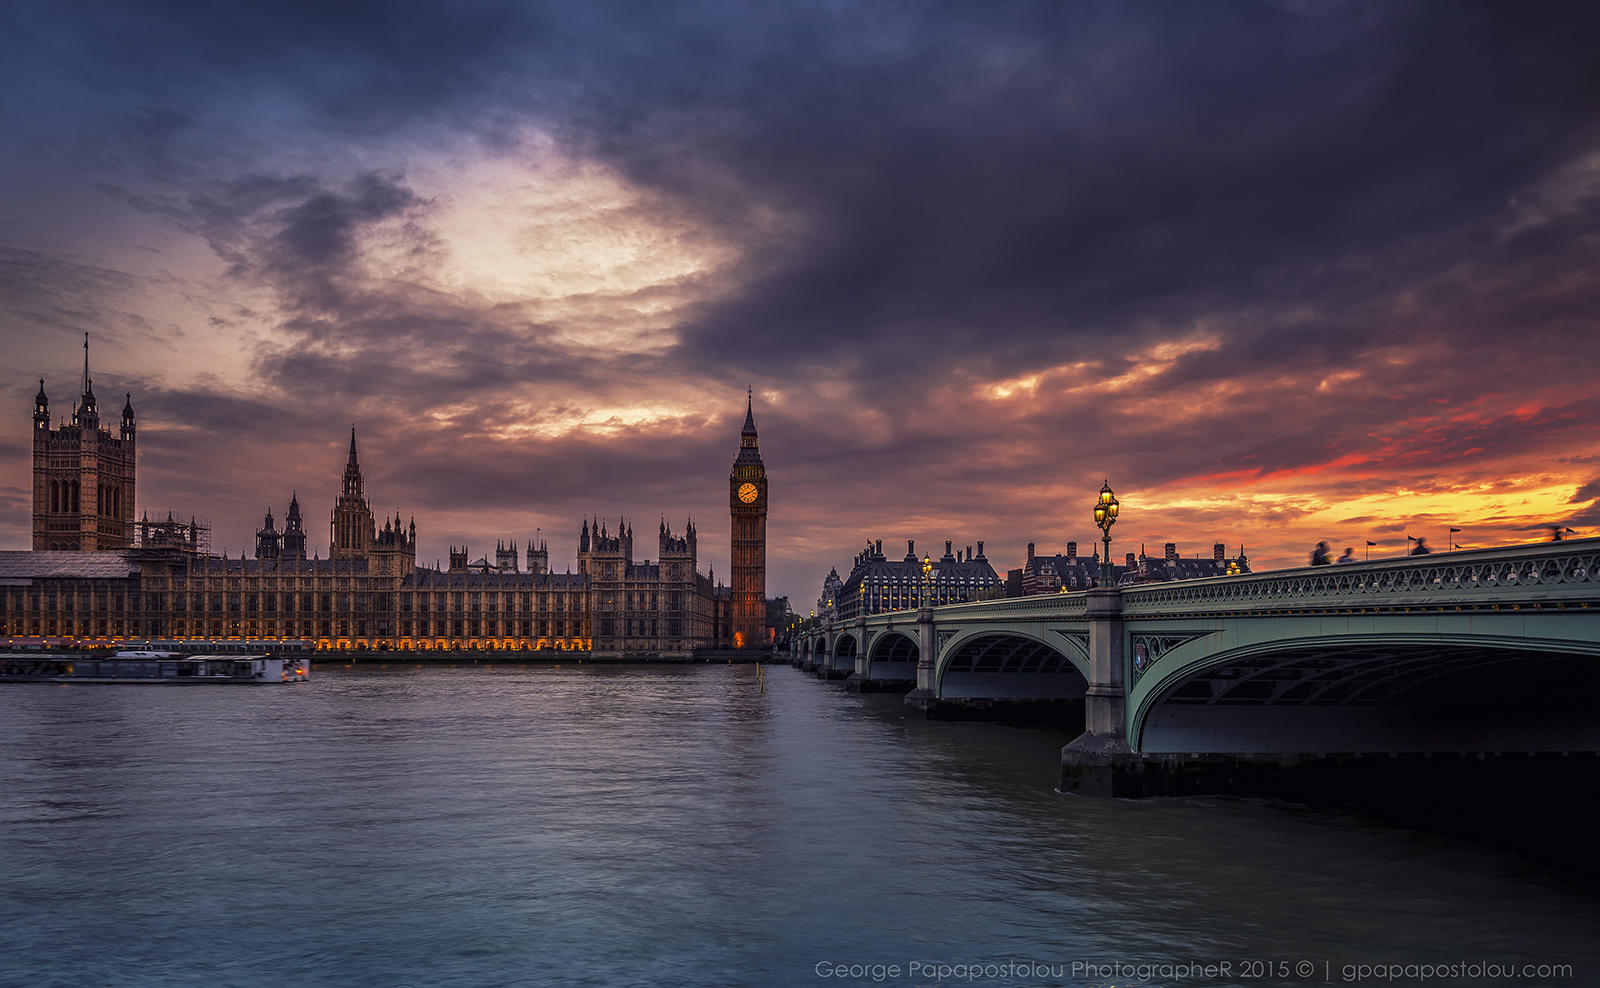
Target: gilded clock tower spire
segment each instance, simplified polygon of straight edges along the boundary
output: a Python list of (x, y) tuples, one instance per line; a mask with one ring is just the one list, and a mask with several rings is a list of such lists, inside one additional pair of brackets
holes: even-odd
[(768, 482), (759, 450), (753, 414), (753, 393), (747, 391), (747, 414), (741, 434), (740, 447), (730, 474), (732, 593), (731, 621), (735, 648), (763, 647), (767, 643), (765, 585), (765, 530), (768, 507)]

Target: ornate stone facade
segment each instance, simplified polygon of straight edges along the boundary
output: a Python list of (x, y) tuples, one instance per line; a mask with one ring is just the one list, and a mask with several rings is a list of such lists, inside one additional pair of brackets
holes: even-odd
[(102, 427), (89, 371), (87, 334), (81, 396), (69, 419), (53, 431), (44, 381), (41, 377), (33, 414), (33, 479), (32, 546), (37, 551), (88, 551), (129, 548), (132, 544), (135, 494), (136, 428), (130, 393), (125, 400), (118, 435)]
[[(697, 533), (691, 520), (680, 534), (661, 520), (655, 559), (635, 560), (632, 525), (621, 521), (615, 535), (600, 521), (584, 521), (579, 536), (578, 573), (550, 573), (548, 545), (538, 536), (526, 545), (527, 573), (519, 570), (516, 542), (502, 540), (493, 559), (470, 564), (467, 547), (452, 547), (449, 572), (416, 566), (417, 525), (395, 516), (378, 529), (368, 503), (353, 430), (339, 498), (330, 513), (330, 559), (307, 558), (298, 497), (292, 496), (281, 532), (270, 509), (256, 535), (256, 559), (209, 556), (194, 524), (141, 522), (173, 538), (149, 537), (115, 551), (99, 549), (67, 551), (0, 552), (0, 643), (17, 638), (89, 644), (204, 641), (301, 642), (318, 649), (385, 650), (487, 649), (588, 651), (596, 656), (688, 656), (697, 648), (730, 645), (730, 591), (698, 571)], [(94, 421), (91, 401), (71, 426)], [(124, 418), (131, 458), (131, 408)], [(127, 509), (131, 511), (131, 459)]]
[[(832, 598), (835, 604), (829, 615), (837, 619), (852, 620), (858, 615), (969, 601), (1000, 592), (1004, 585), (984, 554), (982, 541), (978, 541), (976, 556), (971, 545), (963, 552), (954, 549), (953, 540), (945, 542), (943, 555), (936, 559), (930, 558), (930, 570), (925, 579), (913, 540), (908, 540), (907, 554), (899, 560), (886, 558), (881, 539), (869, 544), (853, 558), (849, 576), (843, 579)], [(836, 570), (829, 573), (832, 580), (838, 580)]]
[(737, 648), (764, 647), (771, 639), (771, 629), (767, 627), (765, 589), (766, 520), (768, 512), (768, 482), (758, 445), (756, 428), (753, 418), (753, 396), (747, 396), (747, 414), (741, 434), (740, 448), (729, 477), (731, 523), (732, 601), (733, 645)]

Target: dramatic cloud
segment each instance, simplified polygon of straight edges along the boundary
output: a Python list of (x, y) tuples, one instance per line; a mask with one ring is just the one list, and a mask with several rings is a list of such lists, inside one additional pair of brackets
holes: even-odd
[[(749, 384), (773, 481), (769, 589), (806, 608), (823, 574), (867, 538), (985, 541), (998, 568), (1020, 564), (1024, 543), (1089, 542), (1092, 493), (1109, 477), (1126, 504), (1115, 549), (1175, 540), (1186, 553), (1245, 544), (1257, 566), (1298, 564), (1317, 539), (1402, 551), (1406, 536), (1460, 527), (1469, 546), (1544, 537), (1557, 523), (1594, 536), (1599, 399), (1585, 377), (1600, 354), (1600, 15), (1583, 7), (1246, 4), (525, 4), (271, 7), (104, 4), (64, 14), (44, 5), (0, 12), (0, 74), (12, 149), (0, 172), (0, 309), (12, 414), (0, 421), (5, 505), (27, 490), (27, 407), (41, 373), (63, 406), (75, 391), (78, 334), (94, 334), (97, 390), (132, 391), (141, 416), (140, 506), (210, 516), (218, 544), (240, 550), (264, 511), (297, 488), (312, 517), (333, 499), (350, 422), (357, 423), (375, 509), (416, 513), (425, 555), (543, 530), (561, 567), (584, 515), (699, 521), (704, 567), (727, 571), (726, 477)], [(0, 519), (4, 544), (27, 543), (26, 504)]]

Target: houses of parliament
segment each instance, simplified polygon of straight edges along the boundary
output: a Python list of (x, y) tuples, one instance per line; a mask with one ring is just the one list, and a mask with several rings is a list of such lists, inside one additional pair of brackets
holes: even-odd
[(584, 519), (578, 531), (577, 573), (551, 573), (545, 540), (501, 541), (493, 554), (470, 562), (468, 548), (451, 546), (449, 569), (418, 567), (416, 520), (374, 516), (365, 489), (354, 428), (337, 499), (330, 511), (328, 555), (307, 557), (307, 536), (297, 494), (292, 494), (280, 529), (270, 509), (256, 534), (254, 559), (212, 555), (205, 526), (175, 518), (134, 520), (136, 417), (128, 394), (117, 435), (101, 425), (89, 371), (86, 340), (82, 392), (69, 418), (53, 430), (44, 380), (35, 401), (33, 437), (33, 551), (0, 551), (0, 640), (107, 645), (134, 642), (279, 642), (330, 650), (564, 650), (603, 656), (652, 655), (687, 658), (696, 648), (759, 647), (772, 640), (764, 609), (766, 479), (750, 400), (731, 477), (732, 586), (722, 586), (700, 571), (695, 523), (677, 531), (661, 519), (652, 558), (636, 559), (634, 526), (626, 519)]

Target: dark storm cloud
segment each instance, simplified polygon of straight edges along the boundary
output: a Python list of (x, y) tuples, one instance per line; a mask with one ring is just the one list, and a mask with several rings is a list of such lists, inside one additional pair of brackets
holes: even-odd
[(286, 279), (306, 276), (311, 273), (344, 266), (355, 257), (354, 234), (359, 225), (389, 218), (416, 204), (416, 200), (409, 190), (370, 172), (361, 177), (347, 194), (323, 192), (283, 211), (280, 218), (281, 226), (268, 247), (268, 268), (275, 274)]
[[(762, 72), (744, 100), (713, 88), (737, 110), (697, 148), (747, 180), (754, 194), (804, 207), (807, 234), (783, 245), (785, 263), (702, 323), (692, 337), (696, 354), (731, 354), (757, 366), (788, 340), (803, 339), (822, 364), (864, 345), (877, 372), (897, 379), (955, 359), (1004, 368), (1054, 359), (1113, 326), (1123, 341), (1211, 313), (1296, 304), (1359, 289), (1356, 307), (1372, 292), (1449, 268), (1462, 254), (1395, 258), (1397, 244), (1483, 231), (1510, 197), (1595, 136), (1586, 96), (1597, 80), (1578, 30), (1558, 38), (1523, 17), (1498, 24), (1490, 12), (1412, 8), (1359, 19), (1296, 15), (1261, 7), (1194, 5), (1162, 8), (1055, 7), (912, 22), (904, 55), (852, 66), (828, 38), (819, 59), (800, 42)], [(659, 134), (640, 141), (622, 131), (605, 147), (636, 174), (697, 194), (697, 180), (659, 159)], [(1301, 336), (1268, 328), (1244, 345), (1252, 358), (1299, 357)], [(1361, 340), (1382, 330), (1335, 313), (1326, 321)], [(1381, 268), (1362, 269), (1362, 254), (1388, 251)], [(929, 342), (920, 358), (902, 345), (913, 334)], [(999, 341), (981, 332), (994, 324), (1006, 327)]]
[[(262, 82), (355, 136), (379, 128), (449, 124), (503, 145), (527, 115), (644, 183), (689, 201), (700, 215), (739, 223), (728, 202), (762, 200), (804, 217), (794, 237), (748, 243), (746, 288), (689, 325), (680, 365), (733, 364), (732, 376), (766, 375), (774, 360), (896, 385), (954, 365), (995, 372), (1059, 360), (1109, 332), (1126, 344), (1217, 313), (1263, 316), (1226, 348), (1236, 360), (1293, 365), (1340, 341), (1362, 344), (1387, 330), (1367, 307), (1470, 256), (1458, 239), (1484, 241), (1514, 198), (1595, 140), (1595, 17), (1573, 10), (1433, 5), (1306, 8), (1240, 3), (1200, 5), (1020, 4), (747, 7), (743, 5), (486, 5), (466, 11), (429, 6), (241, 9), (177, 5), (134, 13), (103, 7), (84, 43), (127, 76), (161, 59), (164, 77), (245, 87)], [(303, 201), (279, 241), (292, 260), (342, 256), (356, 195)], [(1540, 235), (1559, 250), (1571, 237), (1546, 229), (1504, 249), (1536, 255)], [(1310, 304), (1324, 311), (1292, 330), (1277, 310)], [(1510, 284), (1501, 304), (1522, 313), (1526, 292)], [(1593, 229), (1591, 216), (1556, 220)]]
[[(374, 469), (406, 503), (488, 509), (541, 496), (570, 511), (600, 479), (621, 479), (637, 502), (671, 501), (677, 478), (725, 471), (728, 410), (708, 408), (702, 421), (594, 436), (502, 440), (525, 413), (503, 396), (532, 384), (560, 411), (681, 381), (781, 391), (786, 405), (763, 412), (763, 438), (818, 544), (856, 526), (879, 538), (911, 508), (934, 520), (981, 516), (1016, 542), (1051, 515), (1057, 493), (1113, 474), (1136, 491), (1196, 478), (1225, 487), (1290, 473), (1323, 477), (1326, 498), (1357, 498), (1402, 476), (1415, 491), (1492, 478), (1502, 458), (1543, 443), (1592, 443), (1593, 399), (1579, 387), (1550, 393), (1595, 354), (1594, 312), (1600, 311), (1600, 179), (1597, 175), (1600, 14), (1590, 7), (1445, 4), (557, 4), (105, 5), (7, 10), (15, 73), (49, 71), (71, 83), (65, 111), (110, 123), (96, 145), (103, 191), (204, 238), (240, 285), (272, 292), (277, 336), (254, 354), (259, 381), (294, 410), (217, 405), (218, 420), (248, 431), (252, 419), (318, 435), (389, 410), (370, 430)], [(676, 326), (677, 344), (643, 356), (587, 353), (539, 317), (368, 266), (363, 247), (378, 233), (426, 274), (444, 249), (403, 166), (407, 149), (466, 141), (509, 160), (525, 154), (530, 129), (608, 166), (654, 196), (646, 210), (693, 216), (738, 250), (738, 260)], [(33, 324), (65, 327), (109, 309), (92, 269), (37, 253), (0, 285)], [(360, 166), (241, 162), (209, 132), (275, 138), (279, 120), (347, 144)], [(204, 416), (214, 394), (152, 397), (164, 414)], [(1257, 508), (1252, 524), (1285, 524), (1316, 509), (1310, 500)], [(984, 397), (992, 383), (1043, 374), (1008, 403)], [(1188, 508), (1182, 524), (1231, 525), (1224, 509)], [(623, 312), (673, 285), (606, 300)], [(181, 456), (199, 458), (215, 439), (192, 435)], [(1165, 357), (1159, 346), (1193, 338), (1205, 344)]]

